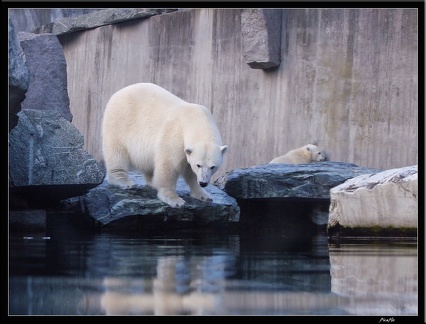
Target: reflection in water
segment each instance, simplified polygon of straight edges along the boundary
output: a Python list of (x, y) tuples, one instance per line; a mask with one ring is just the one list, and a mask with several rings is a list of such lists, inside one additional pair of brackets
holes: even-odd
[(29, 240), (17, 235), (10, 237), (10, 249), (9, 314), (14, 315), (191, 315), (405, 315), (417, 315), (417, 244), (387, 247), (364, 244), (336, 247), (328, 244), (325, 234), (295, 235), (287, 231), (276, 230), (267, 232), (216, 232), (140, 233), (84, 235), (67, 231), (49, 232), (50, 240), (36, 238)]
[[(106, 291), (101, 298), (101, 305), (105, 310), (107, 315), (129, 315), (148, 314), (161, 315), (202, 314), (206, 311), (213, 311), (215, 302), (214, 294), (208, 290), (203, 292), (204, 281), (208, 282), (209, 278), (203, 277), (203, 265), (201, 260), (201, 268), (190, 269), (190, 264), (181, 257), (169, 256), (171, 257), (163, 257), (158, 260), (157, 271), (157, 277), (150, 282), (143, 282), (147, 285), (136, 287), (128, 287), (129, 281), (120, 279), (105, 278), (104, 283)], [(224, 275), (212, 269), (208, 273), (215, 274), (215, 278)], [(212, 282), (206, 286), (214, 286), (214, 282)], [(127, 287), (131, 289), (123, 291), (123, 287)], [(196, 273), (190, 273), (195, 270)]]
[(353, 313), (361, 315), (394, 315), (417, 314), (418, 290), (418, 273), (417, 250), (413, 244), (396, 247), (382, 244), (364, 246), (349, 244), (336, 248), (330, 247), (329, 251), (331, 267), (331, 291), (339, 295), (348, 297), (348, 303), (342, 307)]

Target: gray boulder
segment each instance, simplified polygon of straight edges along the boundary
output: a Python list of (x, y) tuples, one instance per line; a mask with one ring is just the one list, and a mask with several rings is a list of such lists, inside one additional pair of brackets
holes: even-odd
[(211, 184), (205, 188), (213, 197), (213, 203), (206, 203), (190, 197), (189, 188), (181, 178), (177, 181), (177, 194), (184, 199), (186, 203), (182, 208), (173, 208), (158, 199), (156, 190), (146, 184), (143, 176), (135, 173), (130, 173), (130, 177), (135, 181), (138, 187), (124, 190), (110, 185), (105, 181), (97, 187), (89, 191), (82, 199), (84, 210), (95, 227), (110, 230), (133, 230), (183, 228), (194, 228), (211, 227), (217, 225), (222, 226), (239, 221), (240, 211), (236, 200)]
[(86, 193), (88, 189), (94, 188), (103, 181), (105, 174), (104, 168), (90, 155), (83, 148), (84, 141), (82, 136), (76, 128), (56, 111), (32, 110), (25, 109), (18, 112), (19, 120), (17, 126), (9, 133), (9, 184), (12, 193), (26, 194), (33, 200), (47, 198), (51, 200), (62, 199)]
[(9, 81), (8, 79), (9, 87), (9, 131), (16, 126), (18, 120), (17, 113), (21, 108), (21, 103), (25, 98), (25, 94), (28, 88), (30, 79), (30, 75), (25, 55), (20, 45), (17, 34), (10, 18), (9, 17), (8, 35), (9, 57)]
[(8, 10), (8, 15), (12, 20), (17, 31), (23, 31), (32, 32), (34, 29), (60, 19), (77, 16), (105, 9), (98, 9), (76, 8), (31, 8), (33, 9), (25, 8), (13, 8)]
[(56, 110), (68, 121), (72, 121), (72, 115), (70, 111), (70, 102), (67, 89), (67, 74), (65, 58), (62, 47), (56, 35), (48, 34), (39, 35), (23, 32), (18, 33), (21, 46), (25, 54), (30, 72), (30, 81), (25, 100), (21, 104), (22, 109)]
[(254, 69), (266, 69), (276, 67), (280, 65), (281, 29), (282, 10), (278, 9), (243, 9), (241, 12), (241, 26), (243, 54), (248, 65)]
[(38, 34), (45, 33), (51, 33), (59, 35), (94, 28), (105, 25), (127, 21), (135, 19), (147, 18), (152, 16), (179, 10), (177, 9), (165, 9), (143, 8), (113, 8), (109, 9), (105, 9), (77, 16), (64, 18), (36, 28), (33, 32)]
[(356, 166), (355, 164), (340, 162), (325, 161), (306, 164), (269, 164), (259, 165), (247, 168), (233, 170), (216, 180), (215, 184), (229, 195), (237, 199), (268, 198), (299, 198), (322, 199), (330, 199), (330, 189), (344, 182), (348, 179), (355, 177), (362, 174), (368, 174), (380, 172), (382, 170)]

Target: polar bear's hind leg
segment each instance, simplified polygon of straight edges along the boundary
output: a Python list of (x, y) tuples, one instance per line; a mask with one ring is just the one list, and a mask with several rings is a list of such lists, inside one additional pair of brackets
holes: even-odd
[(107, 181), (112, 185), (118, 186), (119, 187), (123, 189), (127, 189), (132, 188), (136, 186), (135, 182), (129, 178), (126, 170), (118, 168), (114, 169), (112, 169), (108, 171), (107, 176)]

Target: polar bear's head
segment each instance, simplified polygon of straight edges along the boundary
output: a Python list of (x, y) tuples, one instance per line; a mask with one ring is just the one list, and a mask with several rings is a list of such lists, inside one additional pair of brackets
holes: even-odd
[(324, 161), (326, 160), (326, 156), (325, 155), (320, 149), (318, 146), (311, 144), (309, 144), (305, 146), (306, 150), (309, 152), (311, 161), (313, 162), (320, 161)]
[(206, 187), (210, 181), (213, 174), (218, 170), (222, 163), (224, 154), (228, 147), (225, 145), (221, 146), (216, 144), (200, 144), (193, 147), (189, 147), (185, 148), (185, 152), (187, 161), (190, 165), (192, 170), (197, 177), (197, 181), (201, 187)]

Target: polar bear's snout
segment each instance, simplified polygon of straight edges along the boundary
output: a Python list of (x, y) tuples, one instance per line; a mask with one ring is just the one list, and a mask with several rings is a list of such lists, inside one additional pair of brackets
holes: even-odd
[(318, 161), (322, 161), (320, 162), (325, 161), (326, 161), (326, 157), (324, 153), (322, 152), (318, 152), (317, 162)]
[(211, 169), (207, 167), (201, 167), (198, 169), (197, 180), (198, 182), (201, 187), (206, 187), (208, 184), (210, 180), (212, 173), (211, 174)]

